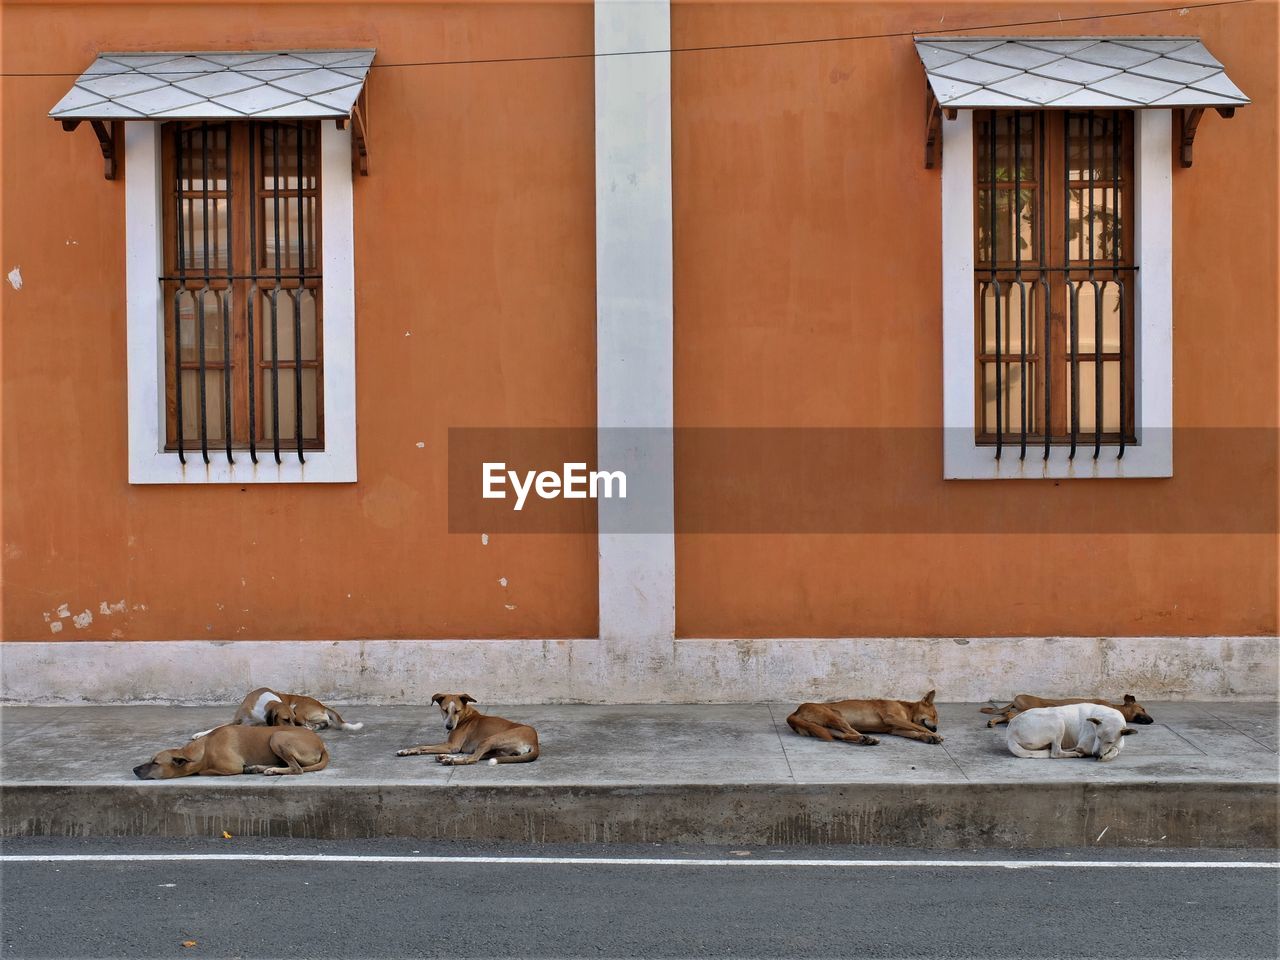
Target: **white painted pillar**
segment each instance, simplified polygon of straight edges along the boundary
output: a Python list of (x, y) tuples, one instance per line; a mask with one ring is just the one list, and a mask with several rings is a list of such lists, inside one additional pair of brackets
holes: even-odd
[[(599, 626), (601, 640), (614, 644), (608, 655), (618, 669), (642, 668), (637, 661), (669, 655), (675, 627), (672, 428), (673, 424), (673, 293), (670, 53), (633, 53), (595, 58), (597, 358), (598, 453), (600, 469), (624, 470), (628, 478), (627, 500), (599, 500)], [(594, 0), (596, 54), (670, 49), (670, 0)]]

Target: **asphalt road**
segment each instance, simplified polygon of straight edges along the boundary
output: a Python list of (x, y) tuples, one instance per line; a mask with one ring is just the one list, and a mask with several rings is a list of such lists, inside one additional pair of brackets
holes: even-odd
[[(551, 957), (967, 958), (1033, 960), (1040, 958), (1276, 958), (1278, 870), (1242, 867), (1239, 861), (1276, 863), (1274, 853), (1061, 851), (1008, 854), (826, 848), (736, 850), (661, 846), (492, 847), (394, 842), (232, 841), (8, 841), (0, 848), (3, 955), (10, 958), (213, 957), (291, 958)], [(185, 860), (17, 860), (21, 856), (155, 856), (188, 856)], [(1055, 863), (1013, 868), (978, 862), (1009, 858)], [(279, 856), (355, 858), (282, 861)], [(760, 865), (770, 859), (802, 860), (794, 865)], [(512, 856), (539, 858), (537, 863), (511, 862)], [(217, 860), (225, 854), (263, 859)]]

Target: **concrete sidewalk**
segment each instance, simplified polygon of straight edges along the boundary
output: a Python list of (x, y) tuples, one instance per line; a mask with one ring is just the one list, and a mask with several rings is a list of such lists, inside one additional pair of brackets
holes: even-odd
[(784, 723), (792, 704), (481, 707), (537, 726), (543, 753), (533, 764), (448, 768), (427, 757), (396, 758), (397, 748), (444, 739), (435, 707), (341, 707), (346, 720), (366, 723), (362, 732), (325, 732), (333, 759), (327, 770), (298, 777), (200, 777), (160, 782), (137, 782), (129, 770), (161, 749), (180, 745), (191, 733), (229, 719), (235, 708), (123, 707), (12, 707), (0, 711), (0, 836), (59, 835), (170, 836), (267, 835), (342, 839), (375, 836), (564, 842), (696, 842), (750, 844), (854, 843), (946, 848), (1079, 846), (1276, 847), (1279, 792), (1276, 703), (1146, 703), (1156, 723), (1138, 728), (1116, 762), (1017, 760), (1004, 749), (1003, 729), (989, 730), (976, 704), (941, 704), (941, 747), (885, 736), (876, 748), (821, 742), (794, 735)]

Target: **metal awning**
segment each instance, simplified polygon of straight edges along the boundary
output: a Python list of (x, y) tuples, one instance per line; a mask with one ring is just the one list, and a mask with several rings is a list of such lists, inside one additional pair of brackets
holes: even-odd
[(280, 51), (203, 51), (100, 54), (49, 113), (69, 130), (85, 120), (92, 124), (102, 146), (109, 180), (114, 176), (114, 142), (119, 136), (106, 126), (113, 121), (333, 118), (342, 126), (351, 118), (360, 161), (365, 160), (363, 86), (376, 52), (372, 49), (311, 49)]
[(1183, 165), (1190, 166), (1190, 145), (1203, 110), (1210, 107), (1226, 117), (1251, 100), (1229, 79), (1222, 64), (1194, 36), (1082, 37), (931, 37), (915, 37), (915, 48), (925, 68), (929, 91), (926, 166), (932, 166), (941, 111), (953, 116), (957, 109), (1130, 109), (1171, 108), (1182, 112)]

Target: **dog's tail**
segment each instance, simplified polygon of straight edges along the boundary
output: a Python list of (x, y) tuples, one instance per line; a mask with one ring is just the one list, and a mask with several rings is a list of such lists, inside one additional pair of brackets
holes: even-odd
[(199, 739), (205, 737), (212, 732), (215, 728), (210, 728), (210, 729), (198, 732), (192, 735), (190, 739), (193, 740)]
[(351, 723), (346, 723), (337, 712), (331, 708), (326, 707), (326, 713), (332, 726), (342, 730), (357, 731), (363, 728), (363, 722)]
[(979, 708), (979, 712), (985, 714), (1003, 714), (1014, 708), (1014, 705), (1011, 703), (1004, 706), (985, 706)]

